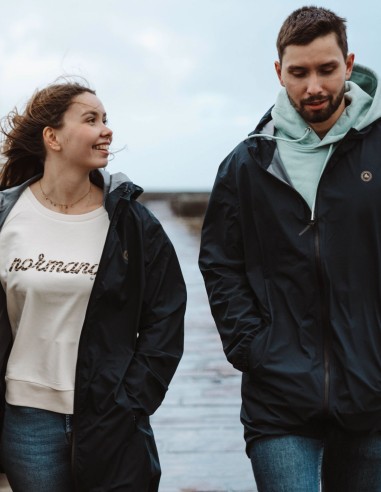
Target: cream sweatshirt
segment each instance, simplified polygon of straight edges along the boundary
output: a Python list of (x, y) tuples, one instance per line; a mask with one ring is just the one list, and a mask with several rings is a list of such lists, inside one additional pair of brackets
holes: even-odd
[(74, 387), (78, 345), (87, 306), (97, 271), (109, 224), (108, 214), (103, 207), (82, 215), (65, 215), (50, 210), (40, 204), (28, 187), (11, 210), (0, 233), (0, 280), (6, 294), (7, 306), (14, 342), (7, 366), (6, 377), (6, 399), (9, 404), (39, 408), (66, 414), (73, 413)]

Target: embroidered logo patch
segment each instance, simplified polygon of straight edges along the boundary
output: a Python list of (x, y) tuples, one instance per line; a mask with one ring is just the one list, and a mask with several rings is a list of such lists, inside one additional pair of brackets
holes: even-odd
[(361, 178), (364, 182), (368, 182), (372, 180), (373, 177), (371, 172), (369, 171), (363, 171), (361, 174)]

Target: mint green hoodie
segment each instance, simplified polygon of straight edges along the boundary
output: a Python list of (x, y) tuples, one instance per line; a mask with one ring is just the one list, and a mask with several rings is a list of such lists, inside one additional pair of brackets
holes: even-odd
[[(351, 128), (361, 130), (377, 119), (381, 117), (381, 89), (378, 76), (371, 70), (363, 66), (355, 64), (350, 81), (346, 83), (345, 97), (347, 104), (345, 109), (338, 120), (322, 140), (313, 130), (306, 132), (308, 125), (291, 104), (285, 89), (282, 89), (271, 112), (275, 129), (274, 135), (277, 140), (277, 147), (284, 167), (290, 181), (298, 192), (302, 195), (311, 208), (313, 216), (316, 193), (320, 177), (326, 165), (336, 146)], [(278, 140), (279, 137), (286, 140)]]

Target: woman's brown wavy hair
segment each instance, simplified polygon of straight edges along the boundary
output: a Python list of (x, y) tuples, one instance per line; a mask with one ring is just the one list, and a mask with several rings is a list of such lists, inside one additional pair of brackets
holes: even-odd
[(36, 91), (27, 103), (22, 113), (15, 108), (1, 120), (0, 129), (2, 136), (2, 155), (5, 159), (0, 175), (0, 189), (4, 189), (21, 184), (28, 179), (38, 174), (43, 173), (46, 151), (43, 139), (43, 129), (48, 126), (56, 129), (62, 127), (64, 114), (69, 107), (75, 97), (85, 92), (89, 92), (95, 95), (95, 91), (89, 88), (87, 82), (83, 79), (79, 82), (63, 79), (62, 83), (57, 81), (40, 90)]

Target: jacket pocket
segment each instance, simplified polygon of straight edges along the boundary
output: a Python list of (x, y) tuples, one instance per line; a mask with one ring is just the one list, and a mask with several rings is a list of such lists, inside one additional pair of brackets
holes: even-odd
[(268, 354), (269, 348), (271, 327), (268, 325), (261, 330), (257, 332), (250, 345), (249, 352), (249, 374), (251, 378), (256, 379), (262, 374), (263, 370), (263, 366), (266, 361)]

